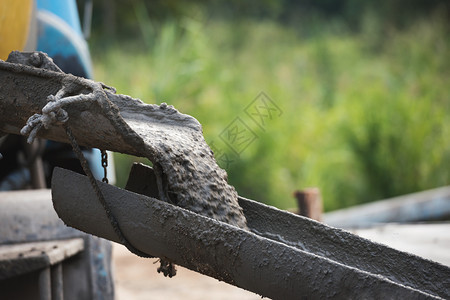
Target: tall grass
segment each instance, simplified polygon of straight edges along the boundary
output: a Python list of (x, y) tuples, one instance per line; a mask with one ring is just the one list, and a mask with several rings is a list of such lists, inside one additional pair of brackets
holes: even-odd
[[(166, 102), (195, 117), (202, 123), (206, 141), (213, 146), (219, 164), (228, 171), (230, 183), (235, 186), (239, 194), (283, 208), (296, 206), (291, 194), (294, 190), (316, 185), (321, 189), (326, 211), (359, 203), (450, 184), (450, 80), (450, 36), (445, 22), (437, 18), (419, 21), (414, 26), (401, 31), (380, 29), (369, 19), (365, 30), (358, 34), (351, 34), (337, 24), (318, 27), (312, 34), (304, 35), (302, 30), (284, 27), (272, 22), (239, 21), (233, 24), (217, 21), (187, 20), (164, 23), (156, 33), (144, 19), (141, 23), (144, 41), (121, 43), (109, 48), (92, 46), (96, 79), (116, 87), (118, 92), (131, 95), (149, 103)], [(223, 142), (223, 133), (237, 117), (258, 137), (238, 155)], [(262, 128), (244, 110), (263, 91), (282, 112), (266, 119)], [(131, 158), (120, 156), (118, 171), (119, 185), (123, 185)]]

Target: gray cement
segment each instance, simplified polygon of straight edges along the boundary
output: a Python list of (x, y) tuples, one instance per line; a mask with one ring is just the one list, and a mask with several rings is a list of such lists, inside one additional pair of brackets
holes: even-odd
[[(159, 200), (114, 187), (103, 183), (99, 183), (103, 193), (128, 240), (140, 250), (154, 256), (166, 258), (179, 265), (273, 299), (435, 299), (448, 298), (450, 269), (442, 265), (377, 244), (344, 231), (246, 199), (240, 198), (250, 231), (244, 230), (194, 213)], [(64, 169), (55, 169), (52, 185), (53, 204), (58, 214), (68, 225), (114, 241), (119, 241), (111, 226), (86, 177)]]
[[(239, 204), (243, 209), (250, 231), (260, 236), (340, 263), (367, 272), (381, 275), (393, 281), (409, 286), (413, 286), (423, 291), (449, 297), (446, 286), (450, 285), (450, 269), (437, 263), (363, 239), (344, 230), (336, 229), (310, 219), (285, 212), (245, 198), (239, 197)], [(153, 170), (147, 166), (135, 163), (132, 167), (126, 189), (153, 198), (158, 198), (157, 186)]]
[[(67, 122), (81, 145), (146, 157), (154, 164), (160, 193), (160, 199), (189, 210), (246, 229), (246, 221), (237, 200), (238, 196), (234, 188), (228, 184), (226, 172), (218, 166), (210, 149), (204, 139), (200, 123), (193, 117), (180, 113), (172, 106), (162, 103), (161, 105), (145, 104), (140, 100), (124, 95), (116, 95), (113, 89), (99, 83), (60, 72), (43, 53), (30, 53), (12, 52), (7, 62), (0, 61), (0, 117), (0, 132), (19, 133), (33, 134), (37, 132), (38, 136), (54, 140), (67, 142), (67, 138), (60, 126), (52, 123), (52, 115), (63, 111), (69, 118)], [(42, 68), (33, 68), (29, 66), (37, 66)]]
[[(226, 173), (218, 167), (202, 135), (200, 124), (194, 118), (182, 114), (169, 105), (147, 105), (136, 99), (115, 93), (104, 85), (63, 73), (0, 61), (0, 131), (18, 134), (32, 114), (39, 114), (34, 120), (38, 122), (63, 109), (69, 117), (67, 123), (72, 129), (80, 145), (105, 149), (149, 158), (153, 163), (160, 201), (100, 183), (104, 195), (128, 240), (139, 250), (235, 285), (275, 299), (297, 299), (301, 298), (322, 299), (336, 298), (347, 299), (419, 299), (448, 298), (449, 268), (378, 245), (340, 230), (240, 198), (227, 182)], [(97, 200), (86, 177), (62, 170), (55, 170), (52, 192), (55, 210), (66, 224), (98, 236), (118, 241), (102, 206)], [(38, 131), (38, 136), (64, 142), (68, 140), (63, 129), (48, 122)], [(51, 102), (47, 101), (49, 95), (57, 95)], [(32, 131), (37, 125), (28, 123)]]

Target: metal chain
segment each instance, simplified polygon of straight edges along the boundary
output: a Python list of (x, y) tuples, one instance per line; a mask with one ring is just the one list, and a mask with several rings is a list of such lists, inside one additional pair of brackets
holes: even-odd
[(100, 150), (101, 152), (101, 162), (104, 172), (104, 176), (102, 180), (102, 182), (107, 183), (109, 183), (109, 181), (107, 177), (108, 158), (108, 155), (106, 151), (104, 150)]
[(141, 257), (153, 257), (134, 247), (125, 237), (123, 233), (120, 228), (119, 224), (117, 220), (113, 214), (102, 193), (96, 179), (94, 177), (88, 165), (88, 163), (81, 150), (70, 128), (67, 124), (63, 124), (64, 128), (74, 151), (76, 155), (79, 160), (84, 171), (89, 179), (99, 201), (103, 207), (110, 222), (121, 243), (131, 252)]

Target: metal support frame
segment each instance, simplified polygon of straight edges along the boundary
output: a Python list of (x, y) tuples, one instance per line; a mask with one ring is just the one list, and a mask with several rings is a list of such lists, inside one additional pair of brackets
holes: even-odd
[(0, 192), (0, 299), (37, 299), (39, 295), (39, 271), (49, 267), (51, 275), (50, 284), (52, 299), (63, 299), (64, 294), (66, 300), (93, 299), (113, 299), (114, 295), (110, 261), (111, 247), (109, 242), (68, 227), (59, 219), (52, 206), (50, 189), (20, 191)]
[(52, 299), (55, 300), (62, 300), (64, 299), (63, 294), (63, 267), (62, 263), (58, 263), (51, 267), (51, 287)]
[(46, 267), (40, 271), (39, 274), (39, 299), (42, 300), (50, 300), (52, 299), (51, 294), (51, 274), (50, 267)]
[(0, 281), (15, 278), (29, 274), (37, 273), (37, 282), (39, 299), (48, 300), (63, 300), (63, 274), (62, 265), (66, 259), (70, 258), (80, 253), (84, 250), (84, 242), (82, 238), (75, 238), (73, 239), (22, 243), (10, 245), (0, 245)]

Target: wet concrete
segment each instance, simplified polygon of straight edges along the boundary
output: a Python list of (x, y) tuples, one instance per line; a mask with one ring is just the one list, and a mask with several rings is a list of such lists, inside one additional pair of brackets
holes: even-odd
[[(434, 299), (447, 298), (450, 268), (401, 252), (311, 220), (272, 208), (247, 199), (239, 198), (247, 218), (250, 232), (194, 213), (153, 198), (99, 183), (108, 202), (121, 225), (122, 230), (131, 243), (144, 252), (154, 256), (167, 258), (179, 265), (273, 299), (328, 299), (332, 298), (349, 299)], [(55, 210), (67, 225), (114, 241), (118, 240), (100, 204), (96, 199), (87, 178), (64, 169), (55, 169), (52, 192)], [(391, 278), (387, 276), (397, 265), (399, 269)], [(357, 257), (352, 263), (352, 256)], [(363, 262), (364, 256), (369, 261)], [(406, 266), (411, 261), (411, 268)], [(403, 272), (405, 276), (397, 276)]]
[[(32, 114), (42, 114), (42, 108), (48, 103), (47, 96), (56, 95), (58, 91), (64, 91), (65, 96), (81, 96), (78, 101), (73, 101), (61, 107), (68, 112), (69, 119), (67, 123), (71, 128), (80, 145), (114, 151), (148, 158), (154, 164), (160, 195), (160, 199), (189, 210), (246, 229), (246, 221), (237, 200), (238, 196), (234, 188), (228, 184), (226, 172), (217, 165), (211, 150), (204, 140), (200, 123), (193, 117), (180, 113), (174, 107), (164, 103), (160, 105), (145, 104), (140, 100), (124, 95), (116, 95), (112, 88), (107, 88), (102, 84), (60, 72), (52, 66), (52, 62), (47, 60), (44, 54), (13, 52), (9, 59), (12, 63), (0, 61), (0, 131), (18, 134)], [(39, 131), (38, 136), (53, 140), (67, 142), (67, 138), (61, 127), (56, 125)], [(34, 68), (29, 66), (39, 66), (45, 68)], [(60, 103), (64, 103), (64, 98), (60, 98)]]
[[(250, 230), (257, 235), (327, 258), (352, 267), (372, 273), (381, 275), (393, 281), (409, 286), (420, 287), (421, 290), (447, 297), (450, 297), (446, 287), (450, 285), (450, 269), (434, 262), (375, 243), (368, 241), (346, 231), (330, 227), (319, 222), (275, 209), (257, 202), (240, 197), (239, 202), (244, 211)], [(126, 189), (149, 197), (158, 198), (156, 181), (153, 170), (149, 167), (142, 164), (134, 164), (131, 170)]]
[(250, 230), (259, 235), (340, 263), (369, 273), (376, 274), (403, 285), (413, 287), (425, 292), (445, 298), (450, 298), (450, 268), (441, 264), (409, 253), (403, 252), (358, 236), (347, 231), (329, 226), (320, 222), (276, 209), (271, 209), (263, 204), (240, 197), (239, 202), (244, 211)]
[[(239, 204), (236, 191), (228, 185), (225, 171), (218, 167), (211, 151), (204, 141), (200, 124), (194, 119), (165, 104), (148, 106), (138, 99), (115, 94), (104, 85), (63, 73), (0, 61), (0, 131), (17, 134), (31, 115), (41, 112), (47, 101), (47, 97), (63, 89), (67, 95), (83, 95), (78, 102), (69, 103), (64, 108), (69, 116), (68, 124), (72, 129), (80, 145), (147, 157), (153, 162), (160, 201), (103, 184), (102, 191), (128, 240), (138, 249), (151, 255), (168, 259), (175, 263), (265, 296), (278, 299), (372, 298), (431, 299), (440, 295), (448, 299), (449, 271), (431, 263), (420, 262), (406, 271), (411, 276), (403, 278), (396, 273), (389, 278), (390, 270), (377, 272), (377, 268), (385, 268), (387, 264), (373, 263), (386, 252), (392, 263), (404, 256), (390, 254), (388, 247), (371, 246), (370, 241), (352, 238), (350, 234), (281, 212), (265, 214), (260, 211), (262, 206), (240, 199), (247, 216)], [(104, 210), (92, 191), (86, 177), (56, 169), (52, 190), (55, 209), (67, 225), (114, 241), (118, 241)], [(64, 131), (59, 125), (40, 130), (38, 136), (59, 141), (68, 142)], [(428, 285), (412, 279), (417, 273), (412, 269), (425, 267), (423, 278), (435, 273), (443, 279)], [(301, 230), (303, 236), (296, 236), (295, 231), (283, 232), (291, 227)], [(247, 231), (246, 218), (248, 217), (251, 231)], [(378, 265), (374, 270), (369, 268), (371, 264)], [(413, 258), (405, 255), (407, 261)], [(401, 267), (407, 267), (406, 261)]]

